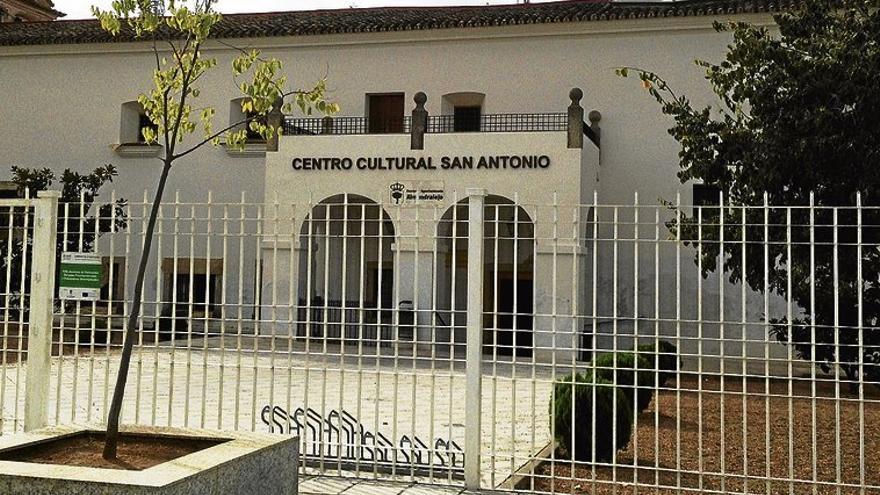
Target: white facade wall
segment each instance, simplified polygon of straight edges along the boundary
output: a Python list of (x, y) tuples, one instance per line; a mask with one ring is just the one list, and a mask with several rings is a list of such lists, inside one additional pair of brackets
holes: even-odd
[[(395, 238), (385, 267), (394, 270), (394, 309), (404, 300), (415, 303), (417, 322), (423, 330), (422, 341), (428, 341), (435, 309), (454, 326), (464, 328), (463, 313), (469, 297), (464, 289), (467, 273), (462, 263), (455, 263), (455, 268), (444, 266), (451, 249), (451, 232), (441, 232), (442, 224), (448, 226), (450, 209), (476, 189), (492, 197), (522, 205), (521, 219), (508, 208), (497, 215), (517, 222), (518, 248), (530, 253), (515, 253), (513, 241), (487, 242), (488, 258), (504, 268), (528, 259), (529, 281), (534, 283), (534, 313), (539, 314), (571, 314), (574, 278), (553, 275), (554, 262), (559, 273), (570, 274), (576, 269), (570, 242), (556, 242), (558, 224), (540, 207), (558, 202), (558, 218), (571, 219), (581, 201), (582, 148), (568, 148), (566, 132), (523, 132), (426, 134), (423, 150), (410, 150), (410, 135), (296, 136), (281, 137), (279, 151), (267, 155), (266, 192), (267, 205), (278, 205), (277, 222), (267, 222), (264, 260), (273, 260), (271, 264), (264, 263), (263, 292), (285, 305), (289, 299), (290, 271), (277, 270), (277, 266), (298, 266), (298, 299), (355, 300), (364, 298), (357, 293), (358, 283), (345, 283), (348, 292), (342, 291), (343, 264), (349, 280), (378, 258), (375, 220), (365, 228), (354, 218), (360, 214), (355, 206), (348, 214), (338, 212), (329, 238), (322, 237), (327, 226), (320, 219), (310, 223), (306, 218), (315, 211), (312, 207), (330, 198), (335, 205), (352, 200), (338, 197), (343, 192), (361, 197), (381, 206), (391, 224)], [(356, 160), (363, 157), (410, 157), (428, 160), (437, 170), (334, 170), (294, 170), (293, 160), (332, 158)], [(517, 169), (443, 169), (442, 158), (474, 158), (476, 168), (479, 158), (501, 156), (546, 156), (547, 168)], [(416, 184), (426, 181), (443, 193), (443, 200), (417, 204), (396, 204), (390, 195), (391, 184)], [(535, 334), (544, 339), (543, 348), (552, 346), (551, 327), (572, 328), (571, 318), (539, 318), (533, 323), (542, 331)], [(293, 237), (294, 233), (318, 234), (316, 246), (303, 245), (308, 236)], [(461, 233), (460, 249), (466, 249), (467, 238)], [(359, 240), (360, 229), (369, 230), (364, 241)], [(341, 224), (348, 223), (355, 231), (344, 232)], [(362, 254), (359, 242), (369, 244)], [(526, 224), (534, 244), (525, 235)], [(452, 270), (458, 282), (452, 287)], [(492, 272), (494, 262), (485, 269)]]
[[(677, 144), (665, 133), (670, 124), (636, 81), (617, 78), (612, 69), (625, 64), (658, 71), (678, 90), (700, 104), (710, 95), (694, 59), (719, 60), (730, 37), (713, 32), (710, 17), (676, 18), (451, 30), (235, 40), (233, 44), (264, 49), (265, 54), (281, 58), (293, 84), (302, 88), (327, 75), (332, 98), (342, 106), (341, 115), (363, 116), (366, 93), (404, 92), (410, 105), (416, 91), (427, 92), (429, 113), (440, 114), (443, 94), (468, 91), (485, 93), (483, 113), (563, 112), (568, 105), (568, 90), (575, 86), (585, 89), (584, 108), (601, 110), (603, 141), (600, 191), (604, 201), (630, 200), (634, 189), (651, 196), (672, 195), (677, 188)], [(148, 89), (153, 61), (148, 44), (100, 44), (0, 47), (0, 86), (11, 89), (0, 107), (0, 172), (12, 165), (86, 170), (105, 163), (115, 163), (121, 171), (117, 188), (123, 195), (140, 197), (144, 188), (152, 188), (160, 169), (156, 159), (120, 157), (111, 147), (119, 142), (121, 105)], [(262, 157), (230, 156), (220, 147), (186, 157), (172, 174), (170, 190), (179, 189), (184, 197), (197, 197), (212, 189), (217, 199), (238, 199), (241, 190), (261, 198), (265, 163)], [(200, 104), (215, 106), (219, 124), (228, 120), (229, 101), (239, 96), (228, 69), (233, 53), (223, 47), (206, 51), (220, 60), (220, 68), (202, 80)], [(765, 16), (740, 16), (755, 21), (767, 21)]]
[[(404, 92), (409, 109), (415, 92), (424, 91), (428, 96), (427, 110), (433, 115), (441, 114), (444, 94), (467, 92), (484, 93), (483, 113), (564, 112), (569, 103), (568, 93), (573, 86), (584, 89), (583, 108), (601, 111), (602, 148), (598, 154), (586, 142), (580, 174), (573, 172), (570, 178), (576, 189), (559, 201), (590, 202), (594, 188), (601, 204), (630, 204), (637, 190), (644, 204), (662, 198), (673, 199), (680, 189), (683, 203), (690, 203), (690, 187), (681, 188), (678, 179), (677, 143), (666, 133), (671, 124), (636, 79), (621, 79), (614, 74), (614, 67), (631, 66), (657, 71), (681, 94), (687, 94), (696, 106), (713, 101), (696, 59), (721, 60), (730, 35), (713, 31), (711, 17), (672, 18), (428, 31), (231, 40), (232, 44), (263, 49), (266, 55), (281, 58), (294, 86), (304, 87), (327, 75), (331, 98), (340, 104), (344, 116), (364, 116), (367, 93)], [(120, 168), (116, 195), (138, 199), (152, 192), (162, 164), (154, 158), (120, 156), (113, 149), (120, 141), (122, 105), (148, 88), (153, 57), (147, 44), (102, 44), (0, 47), (0, 87), (7, 88), (0, 109), (0, 174), (7, 173), (9, 166), (68, 168), (84, 171), (109, 162)], [(172, 172), (169, 189), (186, 201), (205, 201), (210, 190), (216, 202), (239, 202), (243, 190), (253, 202), (273, 201), (264, 184), (274, 184), (273, 162), (291, 151), (263, 156), (228, 154), (223, 148), (206, 148), (182, 160)], [(218, 126), (229, 120), (230, 101), (240, 96), (228, 68), (234, 52), (215, 44), (205, 52), (218, 58), (220, 68), (204, 78), (199, 104), (216, 107)], [(492, 142), (486, 135), (428, 135), (425, 146), (477, 148)], [(332, 191), (301, 174), (283, 184), (303, 198), (307, 194), (318, 202)], [(386, 137), (387, 154), (409, 154), (409, 136)], [(316, 153), (325, 137), (283, 139), (286, 146), (298, 145)], [(568, 181), (539, 183), (544, 203)], [(704, 285), (707, 313), (719, 282), (714, 277)], [(524, 183), (498, 183), (496, 189), (525, 194)], [(631, 289), (621, 288), (620, 312), (632, 307)], [(768, 24), (769, 15), (742, 15), (735, 19)], [(651, 270), (645, 268), (643, 289), (649, 291)], [(364, 143), (379, 143), (376, 137), (364, 136)], [(689, 255), (682, 266), (694, 271)], [(342, 182), (332, 193), (348, 191)], [(694, 277), (688, 276), (688, 291), (695, 285)], [(602, 259), (599, 265), (607, 267), (610, 260)], [(663, 266), (666, 275), (675, 267)], [(748, 319), (758, 322), (757, 312)]]

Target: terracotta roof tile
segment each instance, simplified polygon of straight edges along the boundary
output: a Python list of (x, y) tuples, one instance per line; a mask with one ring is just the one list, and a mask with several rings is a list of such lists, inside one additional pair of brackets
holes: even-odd
[[(799, 0), (682, 0), (671, 2), (614, 2), (607, 0), (570, 0), (556, 2), (510, 5), (498, 5), (463, 7), (392, 7), (225, 15), (213, 31), (214, 38), (248, 38), (442, 29), (534, 24), (569, 23), (611, 20), (720, 15), (724, 14), (778, 12), (796, 7)], [(0, 25), (0, 46), (116, 42), (133, 41), (133, 34), (125, 31), (115, 38), (102, 30), (96, 20), (71, 20), (20, 24), (12, 23)]]

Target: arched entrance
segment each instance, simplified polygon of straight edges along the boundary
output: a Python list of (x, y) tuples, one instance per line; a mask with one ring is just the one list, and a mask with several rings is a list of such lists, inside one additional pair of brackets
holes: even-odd
[(301, 251), (299, 257), (298, 291), (299, 295), (298, 334), (335, 340), (390, 340), (394, 337), (391, 331), (394, 275), (392, 246), (395, 233), (391, 219), (381, 206), (367, 197), (351, 194), (341, 194), (329, 197), (314, 206), (300, 228)]
[[(521, 206), (502, 196), (490, 195), (485, 198), (484, 217), (484, 296), (483, 341), (485, 354), (531, 356), (533, 351), (534, 289), (534, 225), (530, 216)], [(468, 212), (468, 200), (464, 199), (446, 211), (438, 224), (438, 252), (437, 282), (439, 306), (449, 315), (455, 330), (454, 341), (463, 343), (467, 300)]]

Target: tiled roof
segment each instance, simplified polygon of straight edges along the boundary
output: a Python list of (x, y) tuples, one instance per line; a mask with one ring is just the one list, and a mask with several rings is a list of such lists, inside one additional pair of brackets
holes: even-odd
[[(795, 7), (799, 0), (684, 0), (661, 2), (614, 2), (607, 0), (570, 0), (566, 1), (512, 5), (495, 5), (464, 7), (392, 7), (225, 15), (222, 20), (214, 29), (213, 36), (217, 38), (246, 38), (402, 31), (536, 24), (571, 23), (611, 20), (703, 16), (745, 13), (777, 12)], [(133, 35), (124, 31), (114, 38), (102, 30), (98, 22), (93, 20), (59, 21), (0, 25), (0, 46), (133, 41)]]

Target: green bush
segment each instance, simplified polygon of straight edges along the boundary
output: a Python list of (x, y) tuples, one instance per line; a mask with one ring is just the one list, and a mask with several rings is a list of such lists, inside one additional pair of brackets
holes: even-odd
[(622, 390), (629, 401), (634, 413), (640, 413), (647, 409), (651, 402), (656, 384), (654, 366), (648, 359), (642, 356), (638, 356), (638, 363), (637, 384), (635, 379), (637, 358), (635, 354), (628, 352), (620, 352), (613, 354), (605, 354), (598, 356), (594, 364), (596, 368), (596, 374), (599, 378), (617, 385)]
[(584, 462), (593, 462), (593, 420), (595, 416), (595, 462), (606, 462), (614, 459), (614, 432), (616, 431), (616, 449), (623, 449), (627, 446), (632, 430), (633, 415), (629, 400), (621, 390), (608, 381), (601, 378), (594, 378), (592, 373), (586, 372), (568, 376), (554, 384), (554, 396), (550, 406), (551, 419), (557, 445), (568, 453), (573, 460)]
[(659, 369), (659, 381), (658, 385), (661, 387), (665, 386), (669, 379), (674, 377), (679, 368), (678, 348), (673, 344), (667, 341), (661, 340), (659, 343), (659, 352), (654, 344), (648, 344), (639, 346), (637, 352), (640, 357), (644, 357), (649, 363), (650, 369)]

